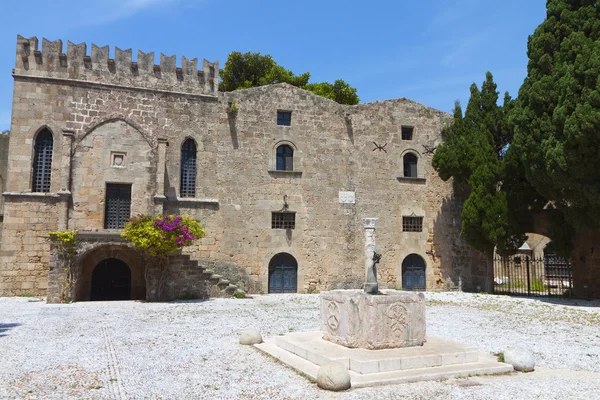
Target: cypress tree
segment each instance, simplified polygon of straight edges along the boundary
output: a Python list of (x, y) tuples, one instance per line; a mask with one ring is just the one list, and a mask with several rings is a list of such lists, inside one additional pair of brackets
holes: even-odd
[(508, 152), (522, 163), (527, 180), (550, 208), (554, 208), (553, 216), (554, 224), (552, 236), (554, 244), (567, 253), (573, 230), (599, 229), (600, 225), (600, 8), (595, 0), (547, 0), (547, 17), (530, 38), (528, 44), (528, 75), (520, 89), (518, 100), (511, 114), (515, 127), (514, 138)]
[[(433, 166), (444, 181), (453, 178), (468, 185), (471, 191), (462, 208), (462, 233), (470, 244), (481, 251), (490, 252), (496, 245), (500, 253), (511, 252), (524, 241), (525, 237), (521, 231), (521, 224), (512, 220), (508, 207), (510, 198), (504, 189), (507, 169), (504, 157), (512, 136), (512, 130), (508, 122), (508, 112), (512, 109), (514, 102), (507, 93), (504, 98), (504, 104), (499, 107), (497, 87), (493, 80), (492, 74), (488, 72), (480, 91), (475, 83), (470, 87), (471, 96), (463, 117), (460, 104), (456, 104), (454, 112), (454, 123), (445, 130), (445, 142), (438, 147), (433, 159)], [(510, 172), (515, 172), (513, 167)]]

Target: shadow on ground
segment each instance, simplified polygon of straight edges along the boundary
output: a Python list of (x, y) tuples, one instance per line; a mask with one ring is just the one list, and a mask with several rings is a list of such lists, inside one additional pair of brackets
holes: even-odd
[(5, 332), (6, 332), (12, 328), (22, 325), (18, 323), (0, 323), (0, 337), (6, 336)]

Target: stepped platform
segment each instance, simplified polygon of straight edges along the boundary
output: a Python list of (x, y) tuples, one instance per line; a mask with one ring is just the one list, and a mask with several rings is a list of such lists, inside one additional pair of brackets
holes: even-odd
[(375, 350), (356, 348), (348, 348), (323, 339), (324, 332), (296, 332), (269, 339), (255, 347), (311, 378), (316, 380), (319, 367), (329, 361), (339, 362), (349, 370), (352, 387), (356, 388), (374, 386), (479, 375), (500, 374), (513, 371), (513, 366), (498, 362), (495, 356), (478, 351), (476, 347), (445, 339), (429, 336), (422, 346)]

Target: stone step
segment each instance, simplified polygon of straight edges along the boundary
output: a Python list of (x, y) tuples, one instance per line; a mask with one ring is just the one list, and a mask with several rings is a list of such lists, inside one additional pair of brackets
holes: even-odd
[[(512, 365), (498, 362), (496, 357), (479, 351), (476, 361), (469, 362), (466, 357), (458, 359), (445, 351), (443, 342), (449, 342), (442, 338), (437, 344), (442, 344), (442, 348), (423, 350), (423, 346), (419, 346), (405, 355), (412, 360), (406, 365), (407, 369), (397, 369), (396, 361), (400, 360), (401, 368), (403, 357), (398, 358), (398, 352), (409, 349), (368, 350), (364, 349), (350, 349), (328, 342), (324, 344), (318, 341), (326, 342), (322, 339), (323, 332), (296, 332), (285, 336), (296, 336), (293, 344), (298, 347), (293, 352), (279, 346), (277, 342), (279, 337), (267, 339), (264, 343), (255, 345), (259, 349), (267, 353), (296, 370), (301, 372), (312, 379), (316, 379), (320, 363), (329, 360), (335, 360), (346, 366), (351, 376), (351, 386), (355, 388), (463, 377), (478, 375), (501, 374), (514, 371)], [(415, 357), (419, 357), (419, 352), (426, 358), (433, 355), (439, 356), (439, 363), (432, 364), (428, 361), (418, 361)], [(302, 352), (308, 348), (312, 349), (313, 355), (319, 352), (320, 360)], [(306, 338), (311, 339), (312, 343), (305, 346), (299, 346)], [(329, 348), (322, 353), (328, 343), (338, 348)], [(455, 344), (464, 346), (470, 352), (471, 346), (463, 345), (454, 341)], [(427, 337), (428, 341), (435, 341), (434, 337)], [(363, 373), (357, 372), (356, 369), (362, 369)], [(421, 367), (429, 363), (430, 367)]]
[(217, 285), (220, 289), (224, 289), (225, 288), (229, 285), (230, 282), (226, 279), (220, 279), (220, 280), (217, 284)]
[(237, 285), (231, 284), (230, 284), (225, 288), (225, 292), (231, 295), (233, 295), (237, 289)]

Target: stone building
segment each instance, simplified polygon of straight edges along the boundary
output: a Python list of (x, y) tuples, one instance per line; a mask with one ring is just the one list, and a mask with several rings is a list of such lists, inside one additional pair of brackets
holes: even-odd
[(441, 142), (441, 131), (452, 119), (448, 114), (403, 98), (353, 106), (341, 105), (285, 83), (226, 93), (217, 92), (218, 63), (203, 62), (199, 71), (197, 59), (182, 58), (179, 68), (174, 57), (160, 56), (160, 64), (154, 65), (154, 53), (138, 52), (137, 61), (132, 63), (132, 51), (116, 49), (110, 60), (108, 47), (93, 46), (88, 56), (85, 44), (68, 44), (64, 54), (62, 42), (43, 40), (40, 52), (37, 39), (18, 37), (17, 45), (8, 173), (4, 195), (4, 221), (0, 265), (0, 295), (13, 295), (28, 291), (47, 295), (56, 302), (61, 288), (61, 270), (48, 236), (48, 231), (76, 229), (82, 245), (75, 262), (78, 276), (75, 300), (91, 299), (112, 284), (121, 287), (132, 298), (155, 298), (150, 289), (153, 271), (145, 271), (142, 257), (119, 238), (119, 230), (128, 216), (135, 214), (189, 214), (201, 221), (207, 234), (177, 259), (168, 279), (165, 299), (188, 294), (203, 296), (215, 288), (230, 289), (232, 284), (251, 292), (295, 292), (361, 287), (364, 278), (362, 218), (377, 217), (377, 246), (383, 257), (378, 267), (380, 287), (437, 290), (443, 289), (484, 290), (491, 281), (486, 261), (460, 238), (460, 195), (450, 182), (442, 182), (431, 166), (432, 149)]
[[(9, 132), (0, 132), (0, 193), (4, 192), (6, 177), (7, 173), (8, 155), (8, 146)], [(4, 215), (3, 214), (4, 199), (0, 195), (0, 249), (1, 251), (2, 235), (2, 228)]]

